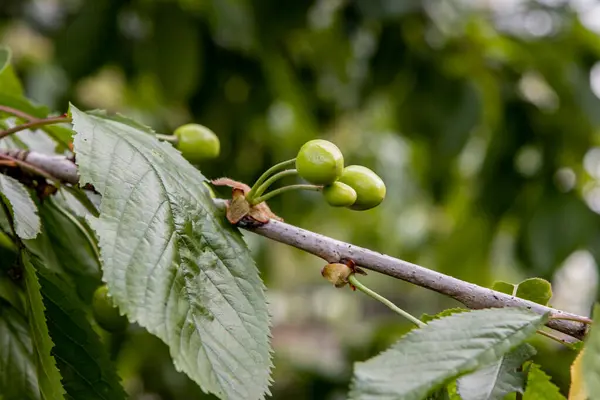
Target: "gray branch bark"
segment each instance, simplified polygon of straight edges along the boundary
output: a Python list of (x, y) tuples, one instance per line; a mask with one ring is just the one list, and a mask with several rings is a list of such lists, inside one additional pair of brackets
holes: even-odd
[[(548, 307), (486, 288), (383, 254), (347, 243), (279, 221), (272, 220), (259, 228), (245, 228), (248, 230), (265, 237), (297, 248), (315, 255), (329, 262), (335, 262), (344, 259), (350, 259), (363, 268), (384, 274), (441, 293), (457, 300), (470, 309), (513, 307), (523, 307), (541, 314), (550, 313), (551, 317), (562, 317), (588, 321), (587, 318)], [(62, 181), (77, 185), (79, 178), (75, 163), (65, 157), (45, 155), (33, 152), (19, 154), (18, 158), (46, 171)], [(581, 340), (587, 332), (587, 324), (569, 320), (551, 319), (547, 325), (551, 328)], [(0, 150), (0, 154), (11, 154), (6, 150)]]

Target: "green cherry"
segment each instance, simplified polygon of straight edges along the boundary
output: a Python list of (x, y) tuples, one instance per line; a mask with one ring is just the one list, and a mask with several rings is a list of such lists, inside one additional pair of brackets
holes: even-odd
[(357, 194), (355, 190), (347, 184), (338, 181), (324, 187), (322, 192), (323, 192), (324, 197), (328, 204), (334, 207), (348, 207), (354, 204), (357, 198)]
[(122, 332), (128, 326), (128, 319), (124, 316), (120, 315), (119, 310), (114, 304), (108, 293), (108, 289), (106, 285), (102, 285), (96, 290), (93, 297), (92, 304), (93, 314), (96, 321), (104, 330), (115, 333), (118, 332)]
[(336, 145), (328, 141), (319, 139), (306, 142), (300, 149), (296, 158), (296, 168), (300, 176), (304, 179), (313, 184), (320, 185), (327, 185), (336, 181), (341, 175), (343, 170), (344, 162), (342, 153)]
[(213, 159), (219, 156), (220, 152), (220, 142), (216, 134), (209, 129), (199, 124), (186, 124), (178, 128), (174, 131), (174, 135), (177, 139), (176, 146), (181, 152), (184, 157), (192, 164), (197, 164), (204, 160)]
[(386, 194), (386, 186), (380, 177), (370, 169), (363, 166), (355, 165), (351, 165), (344, 169), (339, 181), (348, 185), (356, 191), (357, 198), (354, 204), (348, 208), (359, 211), (367, 210), (377, 206), (382, 202)]

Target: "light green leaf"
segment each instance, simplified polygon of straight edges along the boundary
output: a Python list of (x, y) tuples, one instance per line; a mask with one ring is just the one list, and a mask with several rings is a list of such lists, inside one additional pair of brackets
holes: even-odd
[(560, 392), (558, 388), (551, 381), (549, 376), (545, 372), (540, 369), (539, 365), (531, 363), (528, 369), (527, 389), (523, 395), (523, 400), (565, 400), (565, 397)]
[(58, 276), (44, 269), (38, 269), (42, 295), (46, 309), (49, 331), (55, 346), (52, 353), (56, 356), (58, 366), (63, 377), (63, 383), (68, 396), (73, 399), (92, 400), (117, 400), (126, 398), (126, 394), (121, 386), (117, 375), (105, 347), (87, 319), (82, 304), (75, 294), (72, 287)]
[(261, 399), (268, 389), (270, 371), (269, 318), (264, 295), (264, 286), (249, 252), (239, 232), (230, 225), (214, 204), (203, 182), (205, 178), (169, 144), (160, 142), (153, 136), (129, 123), (96, 114), (86, 114), (71, 106), (75, 132), (75, 146), (82, 183), (90, 182), (102, 196), (99, 219), (90, 219), (99, 237), (105, 280), (116, 303), (129, 319), (137, 322), (168, 344), (177, 368), (184, 371), (205, 390), (226, 399)]
[(541, 278), (531, 278), (525, 280), (518, 284), (516, 294), (517, 297), (531, 301), (543, 305), (547, 305), (552, 296), (552, 290), (550, 282)]
[(423, 322), (427, 323), (436, 319), (440, 319), (451, 315), (463, 312), (469, 312), (469, 310), (464, 308), (449, 308), (451, 309), (446, 309), (439, 313), (434, 315), (432, 315), (425, 313), (420, 318)]
[(458, 390), (463, 400), (502, 400), (508, 394), (517, 392), (523, 393), (526, 381), (526, 376), (522, 371), (518, 371), (519, 367), (536, 353), (535, 349), (530, 345), (525, 343), (518, 347), (490, 365), (482, 368), (458, 380)]
[(423, 398), (429, 393), (461, 375), (471, 372), (480, 367), (490, 364), (526, 340), (547, 321), (547, 315), (539, 315), (525, 309), (514, 308), (488, 309), (455, 314), (447, 317), (429, 322), (427, 326), (410, 332), (388, 350), (365, 362), (355, 364), (353, 381), (349, 398), (364, 400), (372, 399), (419, 400)]
[(492, 287), (493, 290), (510, 295), (514, 295), (515, 285), (502, 281), (495, 281)]
[(60, 400), (64, 399), (64, 390), (61, 383), (61, 376), (56, 366), (55, 360), (51, 353), (53, 347), (53, 343), (49, 335), (46, 319), (44, 312), (45, 310), (40, 291), (40, 286), (35, 269), (31, 262), (29, 254), (23, 252), (22, 257), (24, 272), (24, 277), (27, 299), (28, 314), (30, 333), (34, 346), (40, 390), (45, 400)]
[(0, 173), (0, 194), (8, 201), (13, 217), (16, 234), (23, 239), (34, 239), (40, 231), (40, 221), (37, 208), (30, 196), (28, 190), (20, 182), (13, 178)]
[(22, 96), (23, 94), (23, 89), (18, 79), (13, 70), (11, 63), (11, 50), (5, 47), (0, 47), (0, 91), (6, 93), (10, 93), (15, 95)]
[(593, 323), (585, 341), (584, 352), (582, 358), (583, 376), (586, 389), (590, 396), (590, 400), (595, 400), (600, 399), (600, 330), (599, 326), (600, 322), (600, 305), (596, 304), (593, 313)]
[(38, 386), (38, 378), (34, 359), (32, 342), (29, 333), (27, 322), (19, 312), (6, 303), (0, 302), (0, 394), (4, 400), (41, 400), (41, 395)]

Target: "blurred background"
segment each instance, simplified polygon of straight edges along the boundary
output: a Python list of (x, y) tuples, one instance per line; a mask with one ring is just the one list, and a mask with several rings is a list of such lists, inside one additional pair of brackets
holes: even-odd
[[(0, 0), (0, 42), (13, 50), (15, 66), (30, 98), (64, 113), (70, 100), (80, 108), (102, 108), (123, 113), (166, 133), (192, 120), (210, 127), (221, 137), (221, 158), (200, 167), (208, 178), (227, 176), (250, 183), (272, 164), (292, 158), (304, 142), (317, 136), (331, 140), (343, 150), (347, 164), (364, 164), (381, 175), (388, 186), (388, 196), (380, 207), (366, 212), (332, 209), (315, 193), (283, 195), (270, 202), (274, 211), (290, 223), (398, 257), (488, 287), (497, 279), (515, 282), (537, 275), (553, 282), (552, 306), (587, 315), (597, 296), (600, 239), (600, 1), (590, 0), (456, 0), (452, 1), (338, 0), (295, 1), (255, 0)], [(397, 340), (410, 326), (378, 302), (347, 289), (335, 289), (319, 275), (323, 262), (315, 257), (253, 235), (246, 235), (266, 282), (273, 320), (274, 370), (273, 399), (344, 399), (354, 362), (368, 359)], [(122, 350), (115, 356), (131, 399), (153, 400), (209, 398), (172, 366), (165, 345), (136, 327), (129, 330)], [(459, 305), (439, 295), (372, 272), (361, 280), (416, 316)], [(573, 352), (538, 338), (536, 358), (566, 394)]]

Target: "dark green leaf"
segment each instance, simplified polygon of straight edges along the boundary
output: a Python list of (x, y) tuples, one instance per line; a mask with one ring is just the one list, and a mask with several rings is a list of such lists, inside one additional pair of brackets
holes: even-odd
[(5, 400), (42, 400), (38, 384), (38, 379), (32, 343), (27, 322), (19, 312), (5, 303), (0, 302), (0, 399)]
[(42, 221), (42, 233), (34, 240), (25, 241), (27, 248), (39, 258), (45, 267), (64, 276), (68, 276), (71, 283), (75, 286), (80, 297), (86, 302), (91, 301), (94, 290), (100, 285), (100, 267), (96, 239), (84, 220), (75, 216), (70, 212), (57, 204), (53, 199), (48, 199), (40, 206), (40, 214)]
[(541, 278), (531, 278), (525, 280), (518, 284), (516, 294), (517, 297), (531, 301), (543, 305), (547, 305), (552, 296), (552, 290), (550, 282)]
[(583, 375), (585, 385), (587, 391), (590, 396), (590, 400), (595, 400), (600, 399), (600, 327), (600, 305), (596, 304), (594, 308), (593, 317), (593, 323), (585, 341), (584, 352), (582, 357)]
[(8, 302), (11, 306), (22, 314), (26, 316), (25, 307), (25, 297), (23, 291), (15, 281), (9, 277), (7, 271), (0, 271), (0, 298), (1, 298)]
[(558, 387), (551, 382), (549, 375), (548, 377), (545, 372), (540, 369), (539, 365), (531, 363), (528, 369), (527, 387), (525, 392), (523, 395), (523, 400), (565, 400), (564, 396), (560, 393)]
[(97, 115), (86, 114), (71, 106), (75, 130), (75, 146), (82, 183), (91, 182), (102, 197), (100, 218), (91, 223), (99, 237), (105, 280), (116, 303), (130, 320), (138, 322), (169, 345), (176, 366), (185, 372), (205, 390), (227, 399), (262, 399), (268, 387), (270, 370), (269, 319), (264, 296), (264, 288), (250, 254), (240, 234), (227, 223), (213, 202), (203, 182), (205, 178), (172, 147), (130, 124)]
[(458, 390), (463, 400), (502, 400), (508, 394), (517, 392), (523, 393), (526, 381), (526, 375), (518, 369), (530, 358), (537, 352), (531, 345), (524, 343), (492, 364), (482, 368), (458, 380)]
[(48, 321), (49, 332), (55, 345), (53, 352), (63, 378), (63, 383), (68, 396), (73, 399), (90, 400), (112, 400), (125, 399), (126, 395), (121, 386), (113, 365), (104, 346), (86, 318), (83, 305), (77, 297), (69, 284), (47, 270), (39, 269), (39, 278)]
[(353, 381), (349, 398), (365, 400), (372, 399), (419, 400), (456, 377), (471, 372), (480, 367), (490, 364), (529, 338), (547, 320), (547, 316), (536, 314), (524, 309), (511, 308), (489, 309), (460, 313), (429, 322), (426, 327), (411, 331), (398, 342), (385, 352), (365, 362), (355, 364)]
[(18, 181), (6, 175), (0, 174), (0, 193), (7, 201), (12, 213), (16, 234), (23, 239), (34, 239), (40, 231), (41, 227), (37, 207), (31, 198), (27, 189)]
[(55, 360), (51, 353), (53, 346), (53, 342), (49, 335), (46, 319), (44, 312), (45, 310), (40, 291), (40, 286), (35, 269), (30, 260), (30, 256), (24, 252), (22, 256), (24, 271), (24, 278), (26, 289), (28, 314), (30, 333), (34, 346), (40, 390), (44, 398), (48, 400), (60, 400), (64, 399), (64, 390), (61, 383), (61, 376), (56, 366)]

